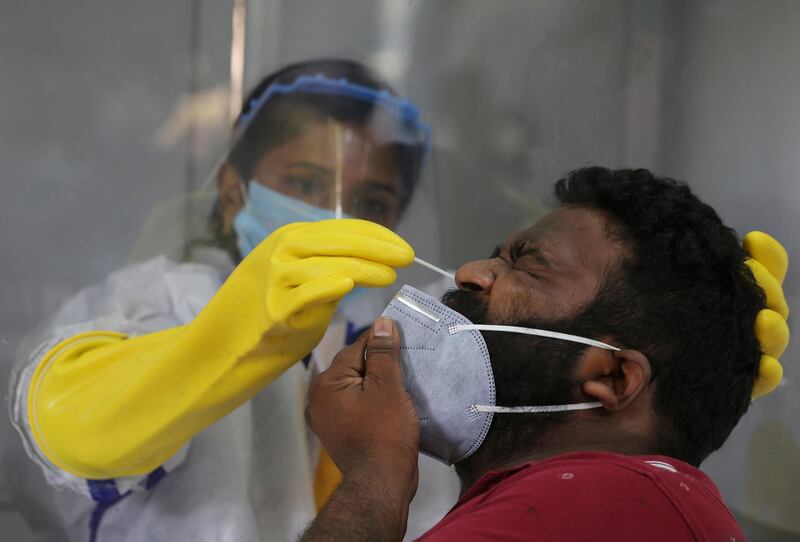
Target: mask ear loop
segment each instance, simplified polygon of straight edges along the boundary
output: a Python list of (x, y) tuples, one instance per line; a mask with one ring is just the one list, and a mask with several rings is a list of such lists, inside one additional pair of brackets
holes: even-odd
[[(451, 335), (463, 331), (472, 330), (510, 332), (550, 338), (583, 344), (611, 351), (620, 351), (620, 348), (595, 340), (573, 335), (532, 328), (525, 328), (514, 326), (479, 324), (459, 324), (449, 326), (448, 331)], [(559, 405), (524, 406), (507, 407), (492, 405), (472, 405), (472, 409), (477, 412), (505, 414), (522, 413), (548, 413), (583, 410), (598, 408), (604, 406), (599, 402), (585, 402)]]
[(612, 351), (620, 351), (620, 348), (598, 341), (574, 335), (533, 328), (527, 328), (515, 326), (480, 324), (460, 324), (448, 326), (448, 331), (451, 335), (458, 332), (471, 330), (486, 331), (495, 331), (516, 333), (549, 338), (584, 344), (590, 346)]
[(547, 413), (584, 410), (588, 409), (601, 408), (603, 403), (597, 402), (585, 402), (583, 403), (578, 403), (559, 405), (527, 406), (509, 407), (505, 407), (493, 405), (473, 405), (473, 409), (477, 412), (484, 412), (505, 414), (510, 413)]
[(250, 200), (247, 188), (241, 178), (237, 174), (237, 182), (242, 198), (245, 207), (250, 208)]

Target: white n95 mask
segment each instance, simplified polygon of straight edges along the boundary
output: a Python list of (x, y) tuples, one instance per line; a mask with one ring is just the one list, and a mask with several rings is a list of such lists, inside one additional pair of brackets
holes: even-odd
[(401, 335), (401, 364), (406, 388), (413, 402), (420, 421), (420, 451), (449, 465), (467, 458), (479, 448), (488, 433), (494, 414), (558, 412), (602, 407), (599, 402), (536, 406), (497, 406), (495, 402), (495, 383), (488, 349), (480, 331), (521, 333), (580, 343), (615, 351), (620, 349), (604, 343), (581, 337), (543, 330), (510, 326), (474, 324), (465, 317), (434, 298), (405, 284), (382, 313), (396, 322)]

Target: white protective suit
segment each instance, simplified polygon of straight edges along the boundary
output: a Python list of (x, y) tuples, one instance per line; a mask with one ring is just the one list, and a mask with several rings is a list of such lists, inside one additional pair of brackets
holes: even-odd
[[(341, 307), (307, 367), (298, 362), (253, 399), (194, 437), (180, 453), (151, 476), (90, 484), (31, 460), (37, 454), (24, 452), (19, 439), (8, 443), (5, 458), (6, 474), (14, 501), (41, 540), (81, 542), (227, 541), (296, 540), (315, 515), (313, 480), (319, 446), (303, 420), (309, 370), (324, 369), (334, 356), (357, 331), (370, 324), (386, 305), (385, 293), (375, 291), (359, 297)], [(85, 289), (68, 301), (44, 328), (23, 341), (12, 377), (10, 403), (14, 423), (29, 448), (32, 441), (22, 420), (30, 376), (42, 355), (64, 338), (92, 329), (114, 330), (130, 334), (148, 333), (190, 322), (214, 294), (233, 266), (220, 250), (210, 249), (214, 253), (207, 263), (175, 263), (163, 256), (127, 266), (109, 276), (102, 284)], [(412, 504), (406, 539), (413, 539), (432, 527), (458, 499), (458, 481), (450, 468), (420, 455), (420, 487)], [(441, 283), (426, 289), (434, 295), (453, 285)]]

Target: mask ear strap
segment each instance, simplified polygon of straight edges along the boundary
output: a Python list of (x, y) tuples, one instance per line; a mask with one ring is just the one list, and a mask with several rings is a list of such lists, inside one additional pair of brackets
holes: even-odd
[(573, 335), (538, 329), (513, 326), (481, 324), (459, 324), (449, 326), (448, 330), (450, 334), (468, 330), (490, 331), (509, 332), (544, 337), (579, 343), (607, 350), (616, 351), (620, 351), (620, 348), (595, 340)]
[(241, 178), (237, 174), (237, 181), (243, 201), (246, 207), (250, 207), (250, 201), (247, 189), (244, 183)]
[(524, 413), (546, 413), (572, 411), (601, 408), (603, 403), (597, 402), (585, 402), (583, 403), (578, 403), (559, 405), (527, 406), (508, 407), (489, 405), (473, 405), (473, 409), (477, 412), (486, 412), (503, 414)]
[[(507, 332), (524, 334), (549, 338), (584, 344), (595, 347), (618, 352), (620, 349), (602, 342), (578, 336), (545, 330), (512, 326), (481, 324), (460, 324), (449, 326), (448, 330), (450, 334), (470, 330)], [(584, 410), (598, 408), (602, 408), (602, 402), (585, 402), (559, 405), (523, 406), (507, 407), (492, 405), (473, 405), (473, 409), (478, 412), (503, 414), (526, 413), (549, 413)]]

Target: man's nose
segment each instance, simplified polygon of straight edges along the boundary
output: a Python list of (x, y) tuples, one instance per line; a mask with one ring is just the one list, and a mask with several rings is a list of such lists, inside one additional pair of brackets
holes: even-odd
[(458, 288), (482, 293), (486, 295), (490, 293), (497, 276), (497, 270), (493, 259), (472, 261), (464, 264), (456, 271), (455, 278)]

